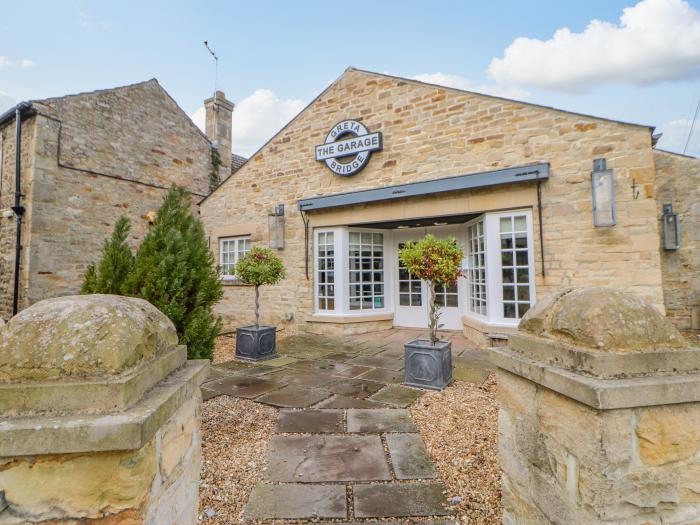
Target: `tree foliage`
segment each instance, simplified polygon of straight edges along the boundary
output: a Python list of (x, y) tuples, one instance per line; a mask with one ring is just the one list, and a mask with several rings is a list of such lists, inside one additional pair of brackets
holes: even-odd
[(202, 224), (192, 213), (190, 196), (184, 189), (173, 186), (168, 193), (137, 253), (133, 269), (128, 278), (124, 288), (125, 295), (140, 297), (150, 302), (171, 319), (175, 326), (181, 343), (187, 345), (189, 358), (211, 358), (215, 339), (221, 329), (221, 322), (214, 314), (212, 310), (223, 294), (222, 288), (215, 262), (207, 243)]
[(254, 247), (244, 256), (237, 263), (235, 272), (242, 282), (255, 286), (255, 319), (256, 327), (259, 326), (259, 287), (263, 285), (272, 285), (277, 283), (286, 277), (286, 270), (281, 260), (269, 248), (264, 248)]
[(84, 276), (84, 282), (81, 289), (82, 294), (124, 294), (124, 287), (128, 277), (133, 268), (134, 262), (134, 256), (127, 242), (131, 227), (131, 223), (127, 217), (121, 216), (115, 224), (111, 237), (104, 241), (101, 258), (98, 264), (90, 264)]
[(454, 284), (461, 275), (461, 264), (463, 257), (463, 253), (454, 238), (444, 239), (438, 239), (434, 236), (429, 234), (417, 242), (409, 242), (399, 251), (399, 258), (401, 262), (413, 276), (428, 281), (430, 291), (429, 304), (429, 319), (430, 339), (433, 344), (438, 341), (437, 332), (440, 313), (439, 307), (436, 303), (436, 285), (443, 285), (448, 286)]

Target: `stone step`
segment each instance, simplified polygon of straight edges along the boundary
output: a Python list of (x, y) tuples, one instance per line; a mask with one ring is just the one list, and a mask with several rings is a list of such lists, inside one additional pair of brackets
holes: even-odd
[(441, 516), (450, 514), (445, 493), (447, 488), (441, 483), (390, 483), (386, 484), (362, 484), (353, 486), (354, 513), (356, 518), (383, 518), (429, 516)]
[(319, 485), (295, 483), (291, 484), (274, 485), (262, 484), (257, 485), (252, 492), (245, 510), (245, 520), (286, 519), (312, 519), (347, 518), (347, 510), (346, 489), (344, 485)]
[(270, 481), (281, 482), (300, 482), (304, 483), (391, 480), (391, 476), (379, 435), (274, 435), (270, 442), (268, 452), (268, 463), (267, 476)]

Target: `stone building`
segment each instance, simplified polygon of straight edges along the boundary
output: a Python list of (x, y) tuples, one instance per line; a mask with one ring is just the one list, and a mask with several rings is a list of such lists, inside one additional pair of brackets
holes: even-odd
[[(290, 275), (280, 285), (261, 289), (263, 321), (285, 328), (285, 332), (359, 333), (395, 326), (421, 327), (427, 324), (427, 286), (400, 267), (397, 254), (403, 242), (431, 234), (454, 237), (465, 251), (464, 274), (454, 286), (441, 289), (437, 299), (444, 307), (441, 320), (445, 328), (461, 330), (489, 345), (513, 332), (523, 314), (540, 298), (570, 286), (611, 286), (634, 292), (667, 313), (683, 329), (698, 328), (700, 262), (698, 258), (698, 160), (654, 150), (653, 127), (621, 122), (349, 68), (243, 165), (238, 173), (201, 202), (200, 212), (227, 286), (218, 310), (229, 327), (251, 322), (253, 291), (228, 274), (239, 257), (254, 245), (277, 247)], [(679, 216), (682, 236), (679, 250), (663, 249), (662, 204), (671, 204)]]
[[(212, 181), (212, 144), (217, 144), (220, 160), (220, 179), (224, 180), (246, 160), (231, 153), (231, 125), (233, 106), (220, 91), (207, 104), (207, 121), (213, 122), (211, 141), (202, 133), (156, 80), (152, 80), (123, 87), (23, 103), (0, 116), (0, 319), (11, 316), (16, 299), (17, 310), (48, 297), (77, 293), (87, 265), (98, 257), (103, 240), (109, 235), (117, 218), (125, 214), (132, 220), (132, 241), (135, 246), (147, 231), (147, 212), (157, 210), (166, 190), (174, 184), (186, 187), (197, 201), (209, 194)], [(20, 191), (18, 211), (22, 212), (19, 273), (15, 271), (17, 245), (16, 182), (18, 178)], [(17, 135), (16, 114), (20, 112), (20, 169), (16, 169), (15, 143)], [(15, 274), (18, 286), (15, 295)]]

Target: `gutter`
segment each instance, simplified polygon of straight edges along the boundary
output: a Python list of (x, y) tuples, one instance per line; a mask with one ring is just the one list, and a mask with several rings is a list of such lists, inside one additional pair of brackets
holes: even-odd
[(15, 215), (16, 219), (16, 233), (13, 288), (12, 316), (18, 314), (19, 294), (20, 268), (21, 248), (21, 234), (22, 222), (25, 209), (22, 204), (21, 181), (21, 125), (22, 119), (30, 115), (31, 104), (27, 102), (21, 102), (0, 116), (0, 126), (15, 118), (15, 186), (14, 203), (11, 208)]

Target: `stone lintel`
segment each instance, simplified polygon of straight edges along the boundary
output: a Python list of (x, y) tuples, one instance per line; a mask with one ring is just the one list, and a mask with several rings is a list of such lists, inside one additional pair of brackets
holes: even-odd
[(76, 415), (52, 417), (43, 416), (6, 419), (0, 423), (0, 456), (14, 456), (95, 452), (138, 449), (144, 446), (161, 426), (171, 417), (182, 404), (196, 395), (201, 384), (208, 375), (209, 360), (193, 360), (187, 362), (180, 368), (158, 383), (136, 404), (121, 413), (106, 415)]
[(184, 363), (187, 357), (186, 345), (178, 345), (163, 353), (154, 360), (120, 376), (84, 382), (74, 381), (59, 381), (0, 384), (0, 414), (11, 417), (19, 417), (42, 413), (53, 413), (60, 414), (73, 413), (92, 414), (122, 411), (139, 401), (146, 392)]
[(652, 374), (679, 374), (700, 372), (700, 349), (679, 349), (659, 350), (651, 352), (610, 352), (590, 351), (562, 341), (551, 340), (521, 332), (509, 336), (509, 347), (512, 352), (546, 364), (583, 374), (603, 378), (619, 378), (641, 376)]
[(662, 375), (617, 379), (602, 379), (584, 375), (532, 359), (514, 352), (506, 348), (496, 347), (489, 349), (491, 361), (501, 369), (522, 377), (596, 409), (605, 410), (675, 404), (700, 401), (700, 373), (669, 376)]

